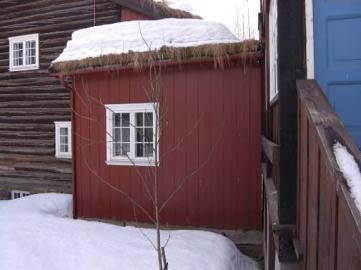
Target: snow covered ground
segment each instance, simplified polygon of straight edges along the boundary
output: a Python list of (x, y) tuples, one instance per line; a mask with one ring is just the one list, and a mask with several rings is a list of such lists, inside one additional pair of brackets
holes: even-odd
[[(71, 219), (71, 196), (59, 194), (41, 194), (10, 201), (0, 201), (0, 270), (101, 270), (147, 270), (156, 269), (156, 255), (154, 249), (142, 233), (146, 234), (149, 238), (154, 239), (155, 231), (151, 229), (142, 230), (132, 227), (123, 227), (97, 222), (84, 221)], [(255, 262), (240, 253), (231, 241), (220, 235), (208, 232), (194, 231), (172, 231), (170, 240), (166, 249), (166, 253), (170, 270), (230, 270), (257, 269)], [(162, 231), (162, 237), (164, 241), (168, 238), (168, 232)]]
[(207, 21), (198, 19), (165, 19), (161, 20), (129, 21), (105, 25), (92, 27), (76, 31), (72, 35), (72, 39), (68, 42), (66, 47), (62, 53), (53, 63), (78, 60), (114, 54), (125, 54), (131, 52), (147, 52), (150, 50), (159, 50), (162, 46), (171, 47), (190, 47), (210, 44), (235, 43), (240, 41), (227, 27), (220, 23)]
[(357, 207), (361, 214), (361, 174), (360, 169), (354, 158), (348, 151), (346, 147), (337, 142), (334, 146), (334, 151), (337, 162), (340, 169), (344, 176), (351, 191), (351, 195), (354, 199)]

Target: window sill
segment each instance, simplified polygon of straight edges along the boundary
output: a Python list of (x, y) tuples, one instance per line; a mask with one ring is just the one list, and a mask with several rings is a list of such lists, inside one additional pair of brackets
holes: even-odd
[(20, 67), (13, 67), (9, 68), (10, 73), (11, 72), (24, 71), (28, 71), (35, 70), (39, 69), (39, 66), (24, 66)]
[(133, 162), (132, 162), (128, 160), (106, 160), (105, 163), (110, 166), (137, 166), (150, 167), (154, 167), (155, 165), (155, 161), (153, 160), (133, 160)]
[(70, 155), (56, 155), (55, 157), (58, 159), (70, 159), (73, 157)]

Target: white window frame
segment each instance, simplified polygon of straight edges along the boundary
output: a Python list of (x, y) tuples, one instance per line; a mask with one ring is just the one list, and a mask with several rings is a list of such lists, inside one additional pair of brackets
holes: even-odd
[(270, 0), (269, 23), (269, 49), (270, 57), (269, 61), (270, 91), (270, 101), (272, 101), (274, 97), (278, 94), (278, 9), (277, 5), (278, 1), (276, 0)]
[[(54, 155), (58, 158), (71, 158), (72, 156), (72, 145), (71, 126), (71, 122), (69, 121), (58, 121), (53, 123), (55, 123), (55, 139), (56, 155)], [(68, 128), (68, 152), (64, 152), (60, 151), (60, 129), (62, 128)]]
[(305, 13), (306, 17), (305, 21), (306, 25), (306, 52), (307, 72), (307, 79), (311, 80), (315, 78), (314, 54), (314, 31), (313, 4), (313, 0), (306, 0), (305, 3)]
[[(29, 194), (31, 193), (27, 191), (13, 190), (11, 192), (11, 198), (12, 200), (20, 198), (27, 196), (31, 195)], [(17, 193), (18, 195), (19, 193), (19, 197), (17, 198), (15, 198)]]
[[(27, 35), (12, 37), (8, 38), (9, 42), (9, 71), (19, 71), (32, 70), (39, 69), (39, 34), (30, 34), (32, 35)], [(23, 65), (19, 66), (14, 66), (13, 59), (13, 44), (15, 43), (22, 43), (23, 45)], [(36, 43), (36, 51), (35, 64), (26, 64), (26, 42), (29, 41), (35, 41)]]
[[(106, 164), (110, 165), (137, 166), (156, 166), (155, 161), (155, 155), (152, 157), (136, 157), (135, 152), (136, 131), (135, 130), (135, 113), (153, 113), (153, 137), (154, 145), (157, 145), (157, 149), (158, 157), (157, 159), (159, 167), (159, 143), (157, 143), (159, 136), (155, 139), (156, 133), (156, 115), (155, 108), (159, 108), (159, 103), (134, 103), (132, 104), (109, 104), (105, 105), (106, 113), (106, 151), (107, 157)], [(130, 152), (128, 152), (128, 157), (119, 157), (113, 156), (113, 140), (112, 136), (113, 120), (113, 113), (130, 113)]]

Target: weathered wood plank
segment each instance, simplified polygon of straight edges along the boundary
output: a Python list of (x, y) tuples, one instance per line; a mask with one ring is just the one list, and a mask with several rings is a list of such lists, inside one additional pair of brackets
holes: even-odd
[(297, 85), (300, 109), (299, 107), (299, 150), (299, 198), (298, 223), (297, 236), (300, 240), (301, 249), (305, 252), (304, 263), (302, 269), (318, 269), (322, 270), (345, 269), (361, 269), (361, 214), (357, 208), (338, 166), (333, 151), (333, 145), (337, 141), (346, 146), (348, 150), (354, 157), (357, 163), (361, 166), (361, 154), (356, 145), (349, 135), (329, 103), (319, 86), (313, 81), (299, 81)]
[(318, 246), (319, 250), (318, 263), (318, 269), (323, 270), (334, 270), (335, 268), (334, 259), (336, 255), (336, 245), (337, 241), (336, 237), (337, 225), (337, 201), (335, 180), (334, 180), (329, 172), (324, 165), (324, 157), (325, 156), (321, 155), (320, 188), (319, 199), (320, 203), (319, 212), (319, 227)]
[(275, 165), (278, 166), (279, 160), (279, 145), (267, 139), (266, 137), (262, 136), (262, 148), (264, 153), (267, 157), (270, 162)]
[(318, 143), (318, 139), (315, 135), (314, 127), (311, 125), (308, 145), (309, 147), (309, 155), (308, 178), (308, 185), (307, 198), (308, 202), (307, 217), (308, 222), (307, 227), (307, 262), (306, 269), (313, 270), (317, 269), (318, 252), (319, 216), (319, 197), (320, 165), (320, 161)]

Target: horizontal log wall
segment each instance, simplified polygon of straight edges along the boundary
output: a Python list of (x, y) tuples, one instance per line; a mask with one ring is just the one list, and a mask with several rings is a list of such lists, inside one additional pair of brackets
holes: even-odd
[(333, 144), (337, 141), (346, 146), (354, 156), (357, 162), (361, 165), (361, 154), (332, 109), (322, 91), (314, 81), (300, 81), (298, 85), (299, 101), (298, 124), (299, 128), (298, 189), (297, 237), (300, 244), (300, 250), (303, 255), (302, 269), (313, 270), (317, 269), (338, 270), (346, 269), (351, 270), (361, 269), (361, 216), (355, 205), (342, 174), (339, 170), (333, 152)]
[[(0, 198), (7, 198), (11, 189), (27, 190), (33, 192), (46, 192), (50, 191), (71, 192), (71, 162), (57, 159), (55, 158), (54, 121), (70, 121), (70, 93), (59, 84), (58, 80), (50, 76), (47, 70), (50, 64), (63, 50), (73, 31), (94, 25), (94, 0), (78, 0), (74, 1), (62, 0), (38, 0), (22, 1), (1, 1), (0, 18)], [(33, 71), (9, 72), (9, 54), (8, 37), (30, 34), (39, 33), (40, 53), (40, 69)], [(118, 22), (120, 11), (118, 6), (109, 0), (97, 0), (95, 10), (95, 21), (97, 25)]]

